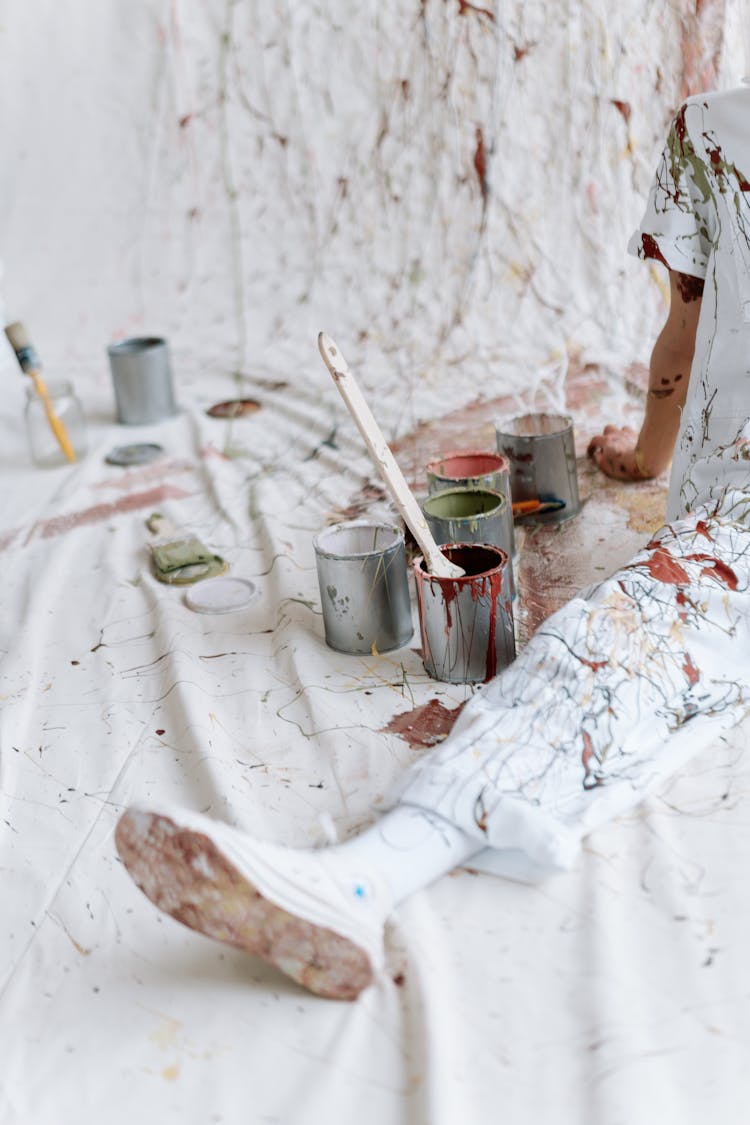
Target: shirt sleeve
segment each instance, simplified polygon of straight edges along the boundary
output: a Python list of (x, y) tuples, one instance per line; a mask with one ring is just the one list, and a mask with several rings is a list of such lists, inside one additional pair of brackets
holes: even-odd
[(668, 269), (705, 279), (714, 239), (715, 217), (713, 201), (713, 179), (711, 170), (702, 151), (697, 150), (689, 130), (688, 118), (701, 113), (701, 106), (688, 101), (679, 111), (672, 124), (649, 194), (647, 205), (639, 227), (629, 241), (628, 252), (644, 260), (653, 259), (662, 262)]

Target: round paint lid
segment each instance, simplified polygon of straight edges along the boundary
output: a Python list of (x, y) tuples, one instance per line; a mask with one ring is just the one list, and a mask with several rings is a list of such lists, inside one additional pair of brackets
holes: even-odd
[(230, 400), (215, 404), (206, 410), (207, 415), (214, 418), (226, 418), (230, 419), (247, 416), (253, 414), (261, 409), (261, 403), (254, 399), (250, 398), (244, 398), (240, 399)]
[(155, 443), (138, 443), (115, 447), (104, 457), (107, 463), (120, 466), (134, 466), (147, 464), (155, 460), (164, 453), (163, 447)]
[(191, 610), (201, 613), (227, 613), (242, 609), (257, 599), (260, 589), (249, 580), (235, 577), (219, 577), (200, 582), (185, 594), (185, 603)]

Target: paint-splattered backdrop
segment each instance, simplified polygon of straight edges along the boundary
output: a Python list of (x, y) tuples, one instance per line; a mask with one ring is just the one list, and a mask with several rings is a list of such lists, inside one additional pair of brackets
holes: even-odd
[(624, 364), (644, 357), (662, 309), (659, 283), (625, 254), (670, 116), (686, 93), (735, 83), (743, 71), (740, 0), (577, 0), (468, 3), (464, 0), (267, 5), (253, 0), (139, 0), (126, 6), (73, 0), (5, 0), (0, 27), (0, 255), (6, 312), (26, 318), (49, 364), (68, 373), (94, 365), (105, 374), (104, 346), (111, 338), (144, 331), (168, 333), (183, 366), (196, 363), (202, 372), (278, 370), (303, 382), (316, 363), (313, 341), (321, 325), (337, 337), (367, 384), (402, 384), (412, 398), (438, 390), (457, 403), (476, 393), (477, 379), (491, 395), (546, 378), (558, 388), (568, 357), (582, 355)]

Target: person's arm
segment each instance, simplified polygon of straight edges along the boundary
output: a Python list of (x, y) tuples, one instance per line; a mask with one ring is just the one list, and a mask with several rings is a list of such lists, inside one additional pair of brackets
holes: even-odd
[(605, 475), (620, 480), (633, 481), (651, 479), (661, 474), (671, 461), (687, 391), (704, 283), (702, 279), (670, 270), (670, 308), (667, 320), (653, 348), (650, 363), (650, 376), (644, 420), (639, 434), (629, 427), (607, 426), (589, 442), (588, 454)]

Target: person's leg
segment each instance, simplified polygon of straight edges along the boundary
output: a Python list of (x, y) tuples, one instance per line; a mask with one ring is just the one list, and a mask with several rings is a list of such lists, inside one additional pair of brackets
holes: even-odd
[(493, 850), (474, 856), (471, 865), (502, 871), (504, 850), (513, 851), (514, 873), (523, 877), (524, 862), (532, 874), (570, 867), (579, 853), (581, 839), (601, 824), (632, 807), (693, 754), (750, 710), (750, 529), (701, 514), (661, 529), (647, 547), (612, 577), (562, 608), (542, 625), (514, 664), (475, 697), (462, 715), (454, 734), (405, 773), (388, 798), (390, 805), (403, 800), (440, 814)]
[(341, 844), (319, 849), (292, 849), (256, 840), (235, 828), (188, 810), (128, 810), (120, 819), (115, 833), (118, 852), (134, 881), (158, 907), (193, 929), (262, 957), (312, 991), (331, 998), (352, 999), (371, 982), (383, 959), (383, 928), (387, 916), (399, 902), (457, 866), (482, 847), (481, 843), (431, 811), (400, 804), (359, 835)]
[(406, 773), (391, 812), (354, 842), (313, 851), (280, 848), (255, 841), (234, 829), (191, 814), (126, 813), (117, 829), (118, 850), (135, 880), (157, 905), (202, 932), (254, 952), (321, 995), (353, 997), (370, 982), (382, 959), (382, 924), (397, 900), (484, 849), (512, 849), (542, 869), (570, 866), (587, 831), (638, 802), (653, 784), (673, 770), (708, 737), (703, 724), (735, 723), (750, 695), (747, 666), (737, 666), (736, 655), (750, 651), (750, 534), (738, 526), (696, 519), (665, 529), (625, 568), (548, 619), (515, 662), (467, 706), (458, 731)]

